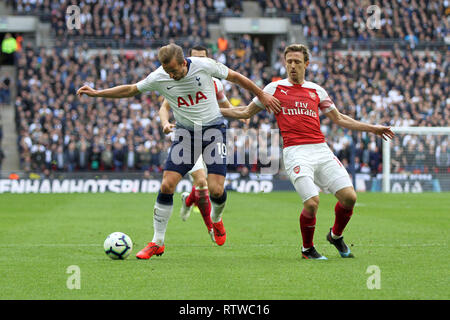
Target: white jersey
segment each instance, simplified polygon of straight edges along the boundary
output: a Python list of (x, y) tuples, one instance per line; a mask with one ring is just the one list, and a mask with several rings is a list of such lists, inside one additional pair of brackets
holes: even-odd
[(172, 79), (164, 70), (162, 66), (150, 74), (143, 80), (137, 83), (137, 87), (140, 92), (153, 91), (157, 91), (166, 98), (173, 112), (177, 125), (190, 130), (194, 130), (194, 125), (210, 126), (222, 123), (224, 119), (220, 111), (216, 96), (216, 90), (213, 77), (224, 79), (228, 76), (228, 67), (209, 58), (201, 57), (186, 58), (188, 71), (185, 77), (177, 81)]

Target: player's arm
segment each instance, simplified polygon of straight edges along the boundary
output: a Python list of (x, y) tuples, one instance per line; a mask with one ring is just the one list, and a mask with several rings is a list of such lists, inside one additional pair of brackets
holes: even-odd
[(218, 102), (220, 109), (226, 109), (233, 108), (233, 105), (229, 102), (228, 98), (226, 101), (219, 102), (218, 100)]
[(251, 92), (256, 95), (261, 103), (268, 108), (269, 111), (273, 111), (274, 113), (278, 113), (281, 109), (280, 101), (272, 95), (266, 93), (253, 82), (249, 79), (241, 74), (230, 69), (228, 69), (228, 75), (226, 78), (226, 80), (230, 81)]
[(348, 116), (341, 113), (335, 108), (330, 111), (324, 114), (332, 121), (338, 125), (351, 130), (370, 132), (380, 136), (385, 140), (388, 140), (385, 138), (393, 139), (394, 135), (393, 131), (389, 127), (378, 125), (374, 125), (358, 121)]
[(259, 107), (253, 102), (252, 102), (247, 106), (237, 107), (225, 108), (221, 108), (220, 110), (222, 114), (226, 117), (238, 119), (248, 119), (250, 118), (257, 113), (263, 110)]
[[(218, 101), (218, 102), (220, 109), (226, 109), (237, 108), (233, 106), (225, 96), (225, 100), (223, 101)], [(242, 119), (237, 119), (247, 125), (249, 125), (250, 121), (248, 118), (240, 118)]]
[(102, 90), (96, 90), (86, 85), (78, 89), (77, 94), (79, 96), (85, 94), (91, 97), (115, 98), (125, 98), (132, 97), (140, 93), (138, 89), (136, 84), (132, 84), (130, 85), (121, 85), (114, 87)]
[(220, 108), (232, 108), (233, 106), (227, 98), (224, 92), (223, 88), (216, 92), (216, 97), (218, 104)]
[[(224, 92), (224, 90), (220, 90), (220, 91), (216, 93), (217, 100), (218, 102), (219, 108), (224, 109), (234, 108), (234, 107), (227, 98)], [(244, 123), (244, 124), (249, 125), (250, 121), (249, 119), (240, 119), (238, 120)]]
[(163, 102), (163, 103), (159, 110), (159, 114), (161, 125), (165, 134), (172, 132), (175, 125), (169, 122), (169, 114), (170, 106), (167, 100), (165, 98)]

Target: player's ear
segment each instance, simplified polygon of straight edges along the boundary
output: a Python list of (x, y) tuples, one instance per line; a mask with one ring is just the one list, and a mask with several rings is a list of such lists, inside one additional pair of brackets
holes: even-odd
[(305, 62), (305, 67), (306, 69), (309, 65), (309, 60)]

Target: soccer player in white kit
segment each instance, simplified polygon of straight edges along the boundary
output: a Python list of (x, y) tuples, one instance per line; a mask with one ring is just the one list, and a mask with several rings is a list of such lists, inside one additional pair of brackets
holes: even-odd
[[(300, 215), (300, 228), (303, 242), (302, 249), (302, 258), (320, 260), (327, 259), (316, 251), (313, 242), (319, 199), (319, 192), (317, 186), (334, 194), (338, 200), (335, 207), (335, 221), (326, 238), (332, 244), (336, 247), (342, 258), (354, 257), (344, 240), (342, 234), (353, 213), (353, 208), (356, 201), (356, 194), (347, 171), (325, 142), (325, 138), (320, 128), (319, 110), (338, 125), (353, 130), (371, 132), (384, 138), (392, 138), (394, 134), (389, 127), (368, 124), (360, 122), (340, 113), (324, 89), (315, 83), (305, 80), (305, 70), (309, 63), (309, 52), (305, 45), (294, 44), (287, 47), (284, 52), (285, 63), (288, 78), (270, 83), (264, 88), (265, 92), (278, 98), (281, 103), (281, 111), (275, 115), (283, 140), (283, 157), (286, 172), (303, 202), (303, 209)], [(256, 96), (249, 106), (230, 109), (220, 109), (224, 116), (235, 118), (248, 118), (264, 109), (264, 104)]]
[[(211, 211), (211, 203), (209, 197), (206, 174), (206, 169), (202, 155), (200, 155), (194, 166), (188, 173), (193, 181), (193, 186), (191, 192), (183, 192), (181, 196), (182, 204), (180, 211), (180, 216), (183, 221), (186, 221), (189, 217), (193, 207), (197, 206), (201, 214), (209, 235), (214, 243), (216, 242), (212, 222), (210, 215)], [(169, 122), (169, 116), (170, 106), (167, 100), (165, 98), (159, 112), (161, 125), (165, 134), (171, 134), (175, 125)], [(224, 92), (224, 88), (222, 83), (218, 78), (213, 78), (217, 101), (220, 108), (228, 108), (232, 107)], [(195, 46), (189, 49), (189, 57), (208, 57), (208, 49), (203, 46)]]
[[(248, 78), (209, 58), (185, 58), (181, 47), (175, 44), (170, 44), (158, 50), (158, 56), (161, 66), (150, 74), (143, 80), (135, 84), (122, 85), (102, 90), (96, 90), (88, 86), (83, 86), (77, 91), (77, 95), (85, 94), (92, 97), (117, 98), (131, 97), (147, 91), (157, 91), (167, 99), (173, 111), (177, 124), (175, 139), (169, 152), (169, 156), (165, 165), (161, 187), (154, 208), (153, 220), (154, 232), (152, 241), (135, 256), (139, 259), (149, 259), (154, 255), (163, 255), (165, 248), (165, 235), (168, 222), (172, 213), (175, 188), (184, 175), (192, 168), (199, 155), (194, 147), (199, 144), (208, 170), (208, 187), (212, 205), (211, 216), (217, 245), (223, 245), (226, 238), (222, 217), (226, 199), (226, 192), (224, 188), (226, 172), (225, 156), (223, 155), (226, 138), (222, 115), (219, 108), (215, 94), (213, 77), (227, 80), (237, 84), (256, 95), (262, 103), (275, 112), (279, 111), (279, 101), (274, 97), (264, 92)], [(204, 152), (209, 148), (216, 146), (209, 155)], [(200, 141), (196, 140), (198, 129), (200, 127)], [(211, 134), (208, 141), (206, 134)], [(205, 159), (206, 154), (210, 159)], [(210, 162), (211, 156), (214, 161)]]

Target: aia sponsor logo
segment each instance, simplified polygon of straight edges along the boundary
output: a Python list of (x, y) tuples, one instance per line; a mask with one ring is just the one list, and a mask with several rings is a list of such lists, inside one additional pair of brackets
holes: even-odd
[(295, 166), (293, 170), (295, 174), (298, 174), (300, 171), (300, 166), (296, 166), (296, 168)]
[(188, 97), (177, 97), (178, 107), (182, 107), (183, 106), (188, 107), (197, 104), (203, 99), (207, 100), (207, 97), (200, 91), (198, 91), (195, 95), (195, 97), (192, 97), (190, 94), (186, 96)]

